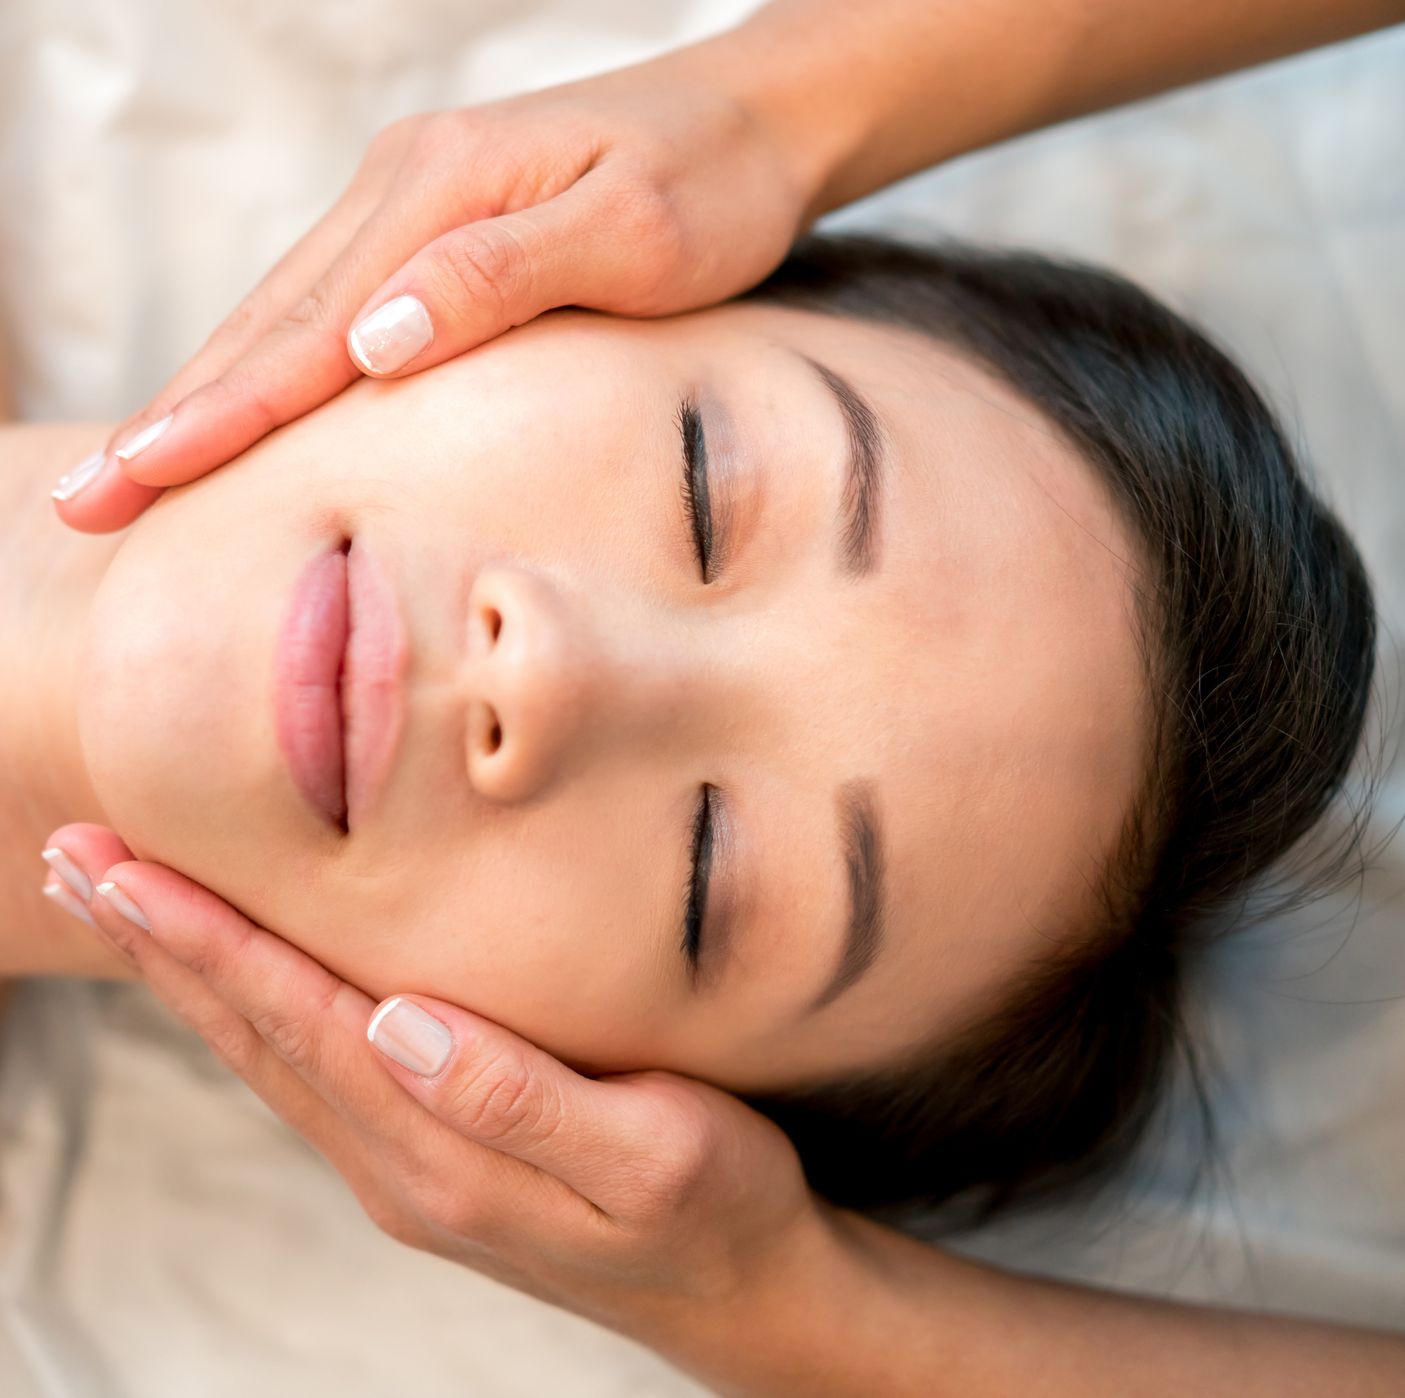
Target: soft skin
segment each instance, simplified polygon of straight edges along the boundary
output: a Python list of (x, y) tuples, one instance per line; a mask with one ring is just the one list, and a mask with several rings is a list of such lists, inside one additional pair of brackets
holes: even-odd
[[(665, 1067), (742, 1091), (772, 1088), (883, 1061), (984, 1013), (1030, 960), (1076, 936), (1100, 867), (1143, 775), (1147, 701), (1131, 601), (1133, 542), (1092, 471), (1030, 406), (954, 353), (906, 333), (761, 305), (733, 305), (670, 320), (639, 322), (557, 312), (412, 380), (363, 382), (198, 485), (170, 492), (132, 530), (101, 583), (90, 618), (79, 712), (87, 769), (109, 822), (140, 856), (175, 866), (373, 994), (417, 989), (473, 1008), (586, 1071)], [(343, 536), (366, 548), (394, 585), (409, 642), (403, 730), (380, 797), (342, 834), (313, 810), (295, 788), (275, 735), (272, 668), (277, 633), (301, 568)], [(856, 781), (872, 794), (886, 849), (885, 945), (866, 975), (826, 1007), (801, 1015), (838, 958), (848, 891), (835, 792)], [(837, 523), (847, 431), (829, 391), (797, 350), (849, 380), (877, 410), (889, 458), (872, 573), (856, 578), (842, 568)], [(730, 494), (725, 542), (704, 585), (680, 497), (679, 403), (697, 399), (712, 461), (713, 504)], [(692, 813), (703, 782), (719, 790), (719, 850), (697, 986), (679, 949)], [(503, 729), (496, 755), (478, 745), (486, 702)], [(716, 973), (724, 925), (732, 947), (725, 976)], [(502, 625), (497, 644), (481, 628), (495, 611)]]

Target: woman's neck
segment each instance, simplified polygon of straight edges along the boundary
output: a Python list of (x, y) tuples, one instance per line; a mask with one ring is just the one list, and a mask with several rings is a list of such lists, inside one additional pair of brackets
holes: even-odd
[(46, 871), (38, 856), (46, 836), (59, 824), (104, 818), (85, 770), (77, 731), (76, 696), (84, 628), (93, 594), (120, 541), (120, 536), (80, 536), (59, 524), (48, 493), (55, 478), (104, 441), (105, 427), (0, 425), (0, 651), (5, 679), (0, 685), (0, 944), (0, 975), (69, 973), (109, 975), (114, 956), (89, 932), (39, 894)]

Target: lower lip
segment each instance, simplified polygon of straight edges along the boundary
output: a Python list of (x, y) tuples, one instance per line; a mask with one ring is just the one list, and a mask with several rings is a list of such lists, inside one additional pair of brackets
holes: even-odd
[(405, 638), (392, 588), (363, 547), (355, 542), (348, 553), (339, 549), (313, 558), (298, 576), (276, 645), (274, 667), (274, 704), (277, 739), (297, 789), (310, 806), (342, 831), (364, 817), (390, 766), (402, 726), (400, 687), (406, 656)]
[(313, 808), (339, 827), (345, 824), (344, 762), (339, 684), (349, 625), (346, 554), (339, 550), (313, 558), (298, 577), (278, 639), (274, 661), (275, 717), (278, 741), (297, 789)]

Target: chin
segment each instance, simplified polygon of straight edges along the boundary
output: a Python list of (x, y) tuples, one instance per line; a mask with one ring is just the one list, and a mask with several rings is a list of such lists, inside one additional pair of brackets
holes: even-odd
[(267, 686), (269, 662), (254, 643), (264, 622), (260, 597), (270, 593), (267, 581), (256, 584), (258, 563), (236, 555), (237, 567), (220, 567), (221, 551), (201, 549), (167, 528), (182, 512), (157, 510), (134, 531), (118, 552), (95, 594), (86, 630), (77, 699), (79, 734), (89, 776), (109, 824), (139, 857), (168, 864), (220, 893), (230, 871), (249, 867), (253, 848), (270, 849), (269, 837), (289, 822), (268, 704), (259, 702)]

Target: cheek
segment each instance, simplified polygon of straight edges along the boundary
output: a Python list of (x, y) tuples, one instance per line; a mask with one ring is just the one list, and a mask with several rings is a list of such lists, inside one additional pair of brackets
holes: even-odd
[(643, 835), (636, 829), (602, 830), (603, 822), (563, 808), (519, 819), (510, 811), (441, 830), (426, 820), (411, 845), (378, 843), (320, 863), (308, 880), (288, 880), (273, 901), (274, 928), (339, 975), (377, 998), (410, 991), (437, 997), (483, 1015), (574, 1064), (606, 1071), (650, 1067), (669, 1038), (678, 1006), (669, 999), (651, 930), (661, 925), (662, 912), (640, 896), (636, 853)]
[(284, 879), (266, 901), (266, 924), (344, 979), (378, 1000), (397, 993), (420, 993), (460, 1005), (573, 1060), (599, 1050), (602, 1026), (620, 1018), (622, 1005), (605, 1015), (582, 984), (590, 963), (611, 960), (604, 932), (609, 920), (549, 868), (540, 868), (526, 881), (537, 845), (530, 835), (464, 859), (462, 849), (479, 832), (459, 830), (459, 857), (447, 857), (427, 837), (419, 851), (395, 860), (378, 847), (318, 864), (305, 879)]
[[(235, 552), (210, 516), (211, 501), (192, 495), (170, 497), (138, 524), (103, 578), (90, 611), (78, 700), (80, 735), (90, 775), (108, 818), (135, 850), (204, 877), (247, 845), (256, 821), (273, 817), (265, 705), (256, 702), (267, 677), (254, 643), (275, 600), (266, 578), (278, 575), (273, 542)], [(237, 626), (229, 625), (231, 595), (242, 597)]]

